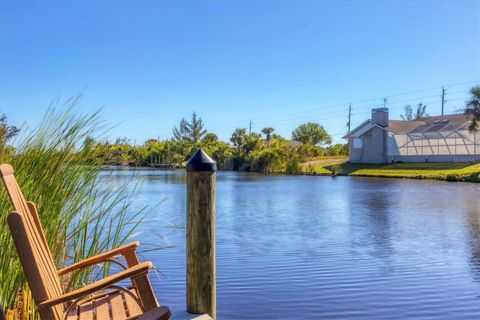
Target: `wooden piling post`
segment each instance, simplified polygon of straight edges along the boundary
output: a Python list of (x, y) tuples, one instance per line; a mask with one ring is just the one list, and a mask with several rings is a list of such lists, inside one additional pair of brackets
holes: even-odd
[(203, 150), (199, 149), (187, 163), (187, 200), (186, 259), (187, 263), (186, 270), (186, 286), (187, 312), (201, 314), (207, 313), (214, 319), (216, 319), (216, 268), (215, 245), (215, 181), (216, 163)]

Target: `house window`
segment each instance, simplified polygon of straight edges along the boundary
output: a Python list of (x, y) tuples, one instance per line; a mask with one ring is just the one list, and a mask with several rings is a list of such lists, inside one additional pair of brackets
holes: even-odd
[(363, 146), (362, 138), (354, 138), (353, 141), (353, 148), (356, 149), (361, 149)]

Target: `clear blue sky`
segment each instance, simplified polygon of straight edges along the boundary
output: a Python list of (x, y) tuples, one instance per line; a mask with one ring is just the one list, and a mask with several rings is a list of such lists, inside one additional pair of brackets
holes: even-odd
[[(367, 118), (370, 107), (380, 105), (386, 95), (392, 118), (397, 118), (404, 104), (426, 102), (430, 115), (440, 112), (440, 86), (480, 80), (480, 1), (279, 1), (6, 1), (0, 0), (0, 112), (6, 113), (13, 124), (35, 126), (52, 100), (58, 97), (67, 98), (83, 92), (82, 108), (88, 111), (104, 105), (102, 117), (110, 123), (119, 125), (110, 132), (110, 137), (126, 136), (139, 143), (150, 137), (170, 138), (172, 129), (182, 117), (189, 117), (194, 110), (203, 118), (207, 128), (226, 140), (235, 127), (247, 127), (252, 118), (254, 131), (265, 126), (273, 126), (279, 134), (289, 137), (294, 126), (306, 121), (320, 121), (338, 140), (345, 131), (348, 103), (353, 102), (353, 126)], [(463, 105), (472, 83), (447, 87), (447, 112), (452, 112)], [(432, 88), (400, 96), (396, 94)], [(376, 98), (361, 102), (355, 101)]]

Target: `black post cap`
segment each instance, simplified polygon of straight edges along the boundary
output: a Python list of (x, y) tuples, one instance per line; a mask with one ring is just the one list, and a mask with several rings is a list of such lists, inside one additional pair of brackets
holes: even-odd
[(202, 149), (198, 149), (194, 155), (188, 160), (186, 167), (187, 172), (211, 171), (215, 171), (217, 170), (216, 163), (213, 159), (208, 156)]

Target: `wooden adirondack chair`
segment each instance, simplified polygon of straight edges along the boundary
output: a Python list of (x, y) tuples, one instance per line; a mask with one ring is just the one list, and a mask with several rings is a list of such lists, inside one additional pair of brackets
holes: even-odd
[[(59, 320), (66, 319), (70, 320), (91, 319), (99, 320), (108, 319), (154, 319), (161, 320), (170, 318), (171, 312), (166, 306), (160, 308), (147, 275), (148, 271), (153, 265), (149, 262), (139, 263), (135, 252), (138, 242), (131, 243), (76, 263), (57, 271), (44, 234), (35, 205), (31, 202), (26, 201), (16, 181), (13, 168), (7, 164), (1, 164), (0, 169), (0, 174), (13, 206), (14, 210), (8, 217), (8, 223), (30, 290), (38, 311), (42, 320)], [(84, 268), (109, 261), (118, 255), (123, 255), (128, 266), (122, 271), (104, 278), (79, 289), (64, 293), (61, 283), (61, 277)], [(127, 289), (115, 284), (120, 281), (131, 278), (132, 286)]]

